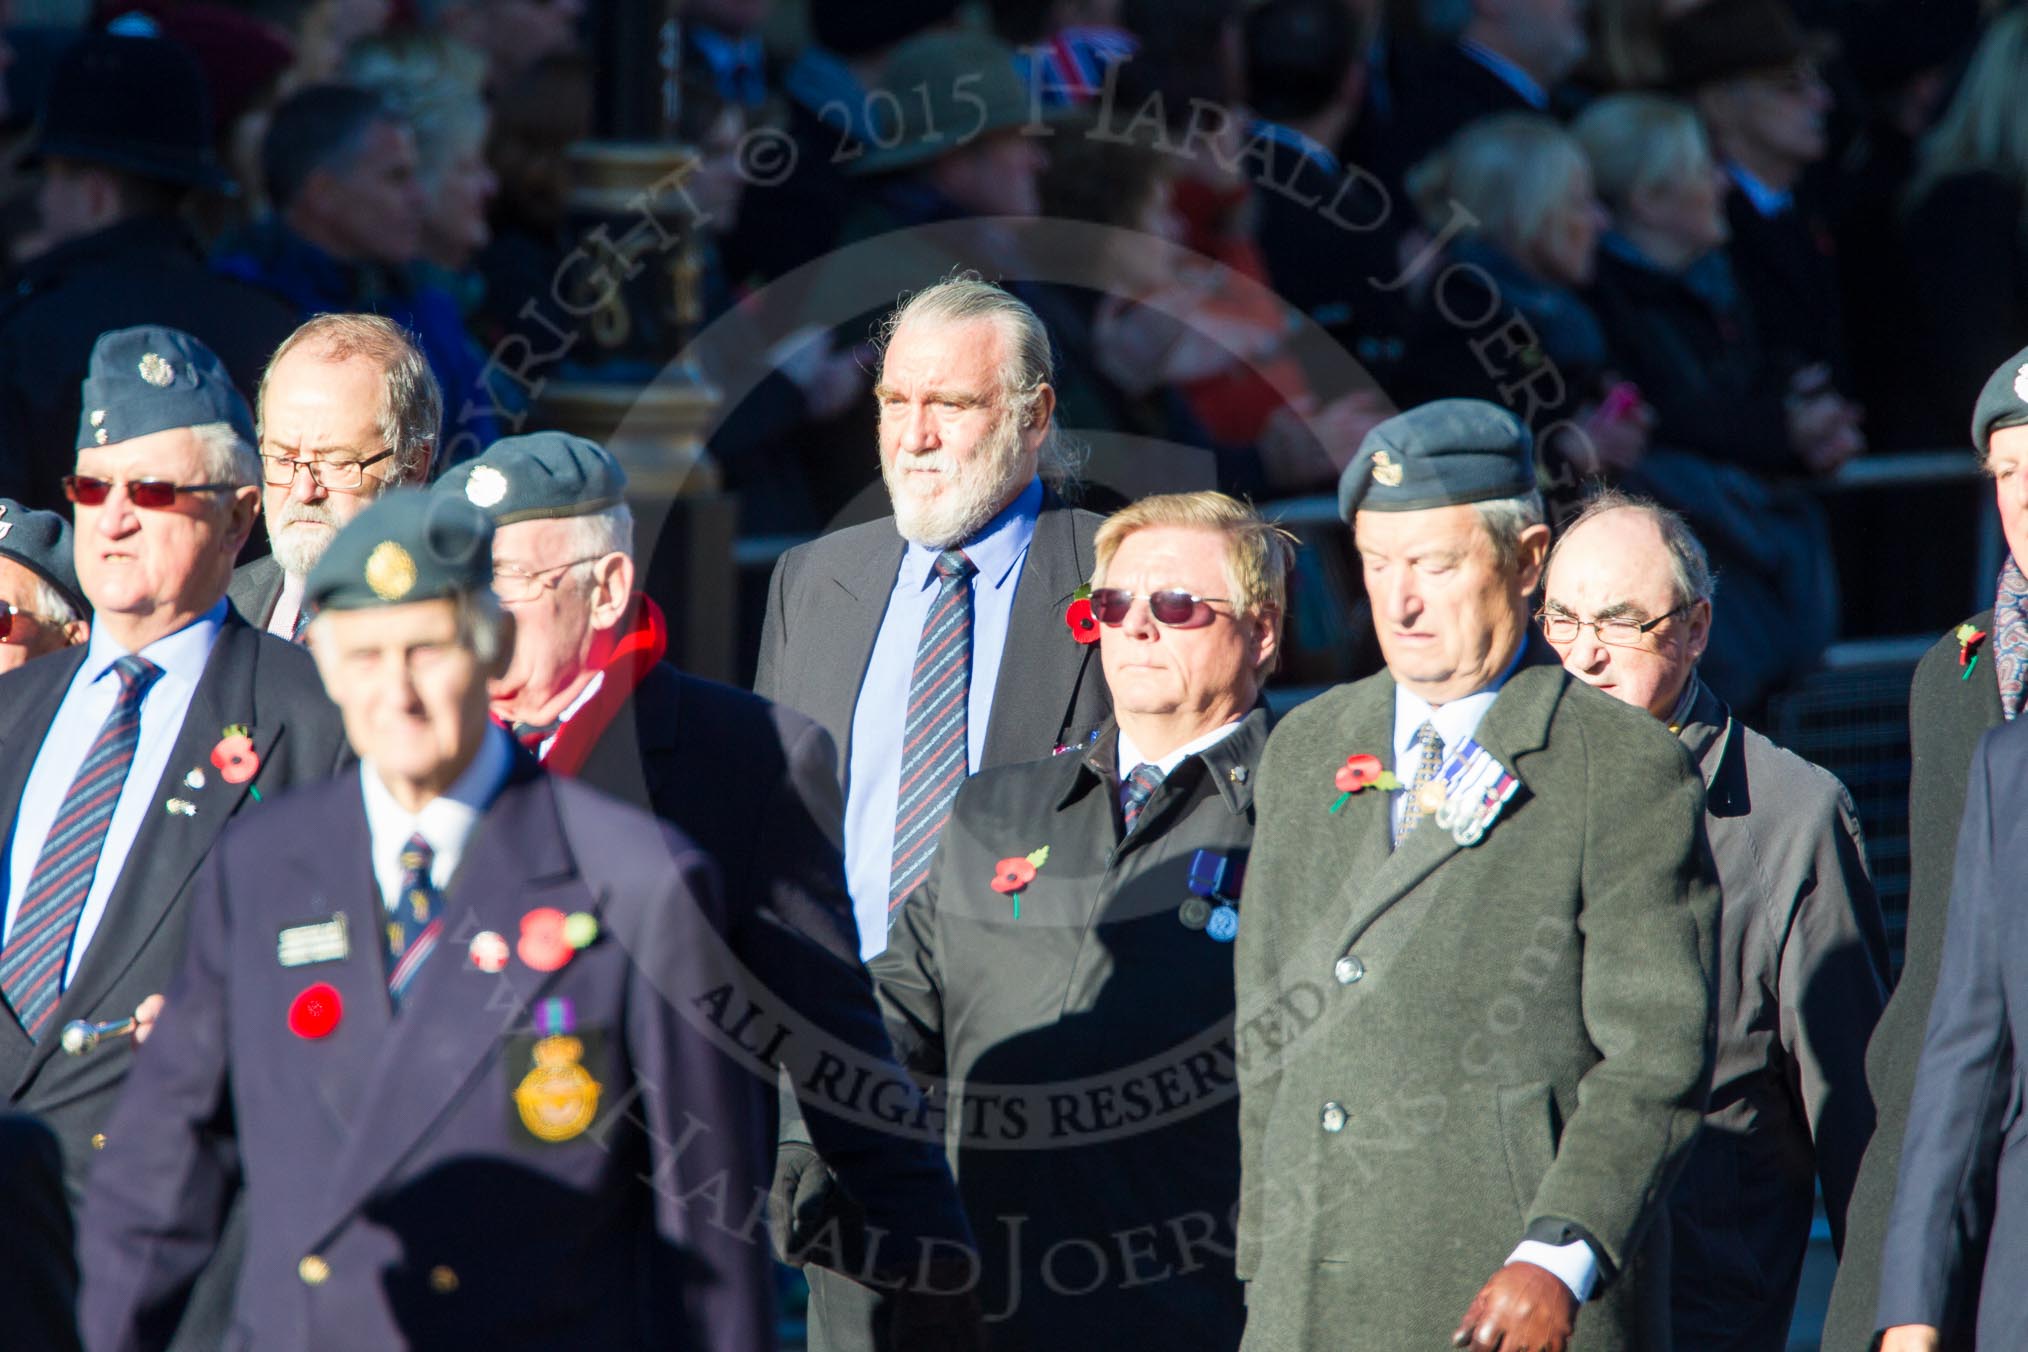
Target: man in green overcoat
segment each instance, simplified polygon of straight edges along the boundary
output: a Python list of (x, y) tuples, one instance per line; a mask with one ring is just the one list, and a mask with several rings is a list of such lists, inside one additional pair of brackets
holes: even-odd
[(1235, 944), (1242, 1170), (1237, 1272), (1249, 1284), (1246, 1352), (1339, 1346), (1409, 1351), (1452, 1344), (1485, 1352), (1668, 1348), (1665, 1233), (1655, 1222), (1699, 1123), (1713, 1069), (1711, 940), (1719, 901), (1702, 835), (1703, 786), (1684, 750), (1656, 720), (1570, 678), (1528, 620), (1548, 541), (1527, 431), (1506, 411), (1480, 401), (1446, 400), (1416, 408), (1375, 428), (1340, 482), (1340, 514), (1352, 526), (1387, 670), (1298, 707), (1273, 732), (1257, 775), (1252, 917)]

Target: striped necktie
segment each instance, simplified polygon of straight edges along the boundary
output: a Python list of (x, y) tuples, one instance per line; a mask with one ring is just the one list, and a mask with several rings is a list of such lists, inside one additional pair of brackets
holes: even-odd
[(399, 859), (404, 873), (387, 912), (386, 931), (390, 964), (388, 983), (390, 997), (397, 1012), (416, 974), (434, 948), (442, 932), (441, 899), (431, 879), (434, 850), (419, 832), (407, 840)]
[(1145, 762), (1136, 766), (1130, 773), (1121, 790), (1122, 813), (1125, 833), (1131, 833), (1153, 795), (1163, 781), (1162, 772), (1155, 766)]
[(161, 669), (136, 655), (118, 657), (111, 667), (122, 685), (113, 707), (91, 745), (45, 839), (0, 958), (0, 988), (27, 1034), (36, 1038), (55, 1012), (76, 928), (100, 861), (100, 853), (138, 747), (143, 699)]
[(1443, 763), (1444, 748), (1442, 740), (1432, 722), (1426, 721), (1417, 731), (1415, 742), (1421, 749), (1393, 835), (1393, 845), (1397, 849), (1424, 816), (1420, 790), (1438, 779)]
[(900, 903), (926, 876), (952, 801), (968, 770), (968, 707), (972, 650), (973, 602), (970, 580), (977, 568), (961, 550), (946, 550), (934, 562), (940, 588), (922, 629), (909, 691), (896, 810), (888, 915), (890, 928)]

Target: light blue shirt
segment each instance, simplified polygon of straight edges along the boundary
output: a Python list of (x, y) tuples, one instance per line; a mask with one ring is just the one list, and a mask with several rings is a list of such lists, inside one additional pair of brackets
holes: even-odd
[(400, 857), (410, 837), (420, 833), (432, 849), (431, 882), (441, 895), (446, 892), (479, 821), (506, 781), (512, 765), (512, 743), (506, 730), (489, 723), (481, 745), (470, 764), (445, 792), (412, 814), (398, 804), (371, 763), (362, 761), (359, 769), (374, 877), (386, 910), (393, 911), (404, 874)]
[[(1465, 740), (1472, 738), (1503, 687), (1519, 666), (1526, 649), (1526, 638), (1497, 678), (1481, 690), (1436, 707), (1397, 683), (1393, 737), (1395, 774), (1405, 786), (1413, 775), (1416, 735), (1425, 722), (1434, 722), (1448, 760)], [(1508, 1262), (1525, 1261), (1547, 1269), (1562, 1281), (1580, 1303), (1588, 1298), (1597, 1280), (1597, 1258), (1586, 1241), (1578, 1240), (1562, 1246), (1524, 1239), (1510, 1255)], [(1391, 806), (1397, 825), (1409, 795), (1398, 791)]]
[[(938, 590), (934, 564), (941, 551), (908, 543), (865, 672), (853, 714), (845, 822), (847, 874), (861, 940), (862, 957), (870, 959), (886, 947), (888, 897), (905, 716), (918, 643)], [(1038, 477), (1006, 508), (961, 548), (974, 564), (972, 658), (967, 715), (968, 772), (980, 765), (1016, 589), (1039, 515), (1043, 490)]]
[(1461, 39), (1457, 46), (1464, 55), (1489, 71), (1507, 85), (1533, 109), (1544, 112), (1549, 106), (1548, 92), (1530, 75), (1520, 67), (1484, 45), (1469, 39)]
[(1141, 752), (1124, 729), (1120, 730), (1116, 743), (1117, 776), (1122, 785), (1135, 768), (1144, 763), (1152, 764), (1164, 781), (1186, 759), (1216, 745), (1237, 732), (1243, 721), (1243, 716), (1197, 737), (1175, 748), (1165, 756), (1150, 762)]
[[(178, 786), (163, 787), (161, 783), (194, 693), (221, 630), (227, 604), (222, 598), (209, 612), (183, 628), (143, 648), (138, 654), (162, 670), (143, 696), (138, 745), (114, 811), (73, 938), (62, 981), (67, 989), (99, 924), (132, 845), (150, 812), (160, 812)], [(85, 658), (49, 726), (24, 787), (6, 856), (6, 925), (9, 935), (47, 835), (95, 739), (114, 707), (121, 687), (111, 665), (128, 652), (102, 626), (94, 626)], [(196, 767), (207, 774), (216, 773), (207, 765)]]
[(1736, 162), (1727, 161), (1724, 167), (1728, 175), (1761, 217), (1771, 219), (1789, 210), (1793, 204), (1793, 192), (1776, 189), (1764, 183)]

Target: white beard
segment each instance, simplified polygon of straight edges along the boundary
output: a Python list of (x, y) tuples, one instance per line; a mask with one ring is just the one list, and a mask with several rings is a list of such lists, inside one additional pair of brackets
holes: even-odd
[[(307, 577), (337, 534), (338, 525), (320, 505), (292, 504), (284, 520), (270, 525), (270, 541), (273, 554), (287, 574), (297, 577)], [(315, 529), (316, 525), (326, 526), (325, 530)], [(314, 523), (305, 528), (302, 523)]]
[[(897, 531), (904, 539), (929, 549), (946, 550), (968, 541), (1011, 500), (1034, 471), (1026, 463), (1018, 424), (1011, 415), (1003, 415), (998, 425), (982, 439), (972, 456), (961, 462), (943, 452), (926, 455), (897, 455), (892, 462), (883, 456), (882, 473), (894, 511)], [(943, 489), (933, 500), (913, 495), (902, 460), (910, 467), (939, 470)]]

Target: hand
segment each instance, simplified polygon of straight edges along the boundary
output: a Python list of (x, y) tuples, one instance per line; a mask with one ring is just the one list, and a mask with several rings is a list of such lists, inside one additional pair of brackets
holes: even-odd
[(1574, 1327), (1578, 1303), (1568, 1287), (1549, 1270), (1528, 1262), (1510, 1262), (1493, 1275), (1474, 1299), (1453, 1336), (1453, 1346), (1479, 1352), (1565, 1352)]
[(1936, 1327), (1925, 1325), (1901, 1325), (1887, 1329), (1880, 1346), (1880, 1352), (1934, 1352), (1940, 1345), (1940, 1334)]
[[(778, 1146), (776, 1165), (769, 1196), (769, 1233), (782, 1262), (801, 1267), (814, 1256), (822, 1266), (827, 1255), (807, 1252), (833, 1211), (835, 1181), (814, 1147), (805, 1142), (789, 1141)], [(839, 1254), (828, 1255), (831, 1263), (841, 1262)]]
[(137, 1046), (145, 1042), (150, 1035), (156, 1021), (165, 1006), (165, 997), (158, 993), (146, 997), (135, 1010), (133, 1016), (135, 1023), (133, 1039)]
[(1833, 392), (1826, 391), (1804, 397), (1791, 399), (1787, 406), (1787, 423), (1792, 447), (1807, 467), (1817, 474), (1828, 475), (1866, 448), (1862, 429), (1863, 409)]
[(1557, 448), (1580, 474), (1591, 476), (1609, 470), (1628, 471), (1638, 464), (1647, 451), (1650, 432), (1655, 422), (1653, 410), (1646, 403), (1636, 403), (1617, 414), (1595, 405), (1584, 411), (1580, 429), (1560, 429), (1557, 439)]

